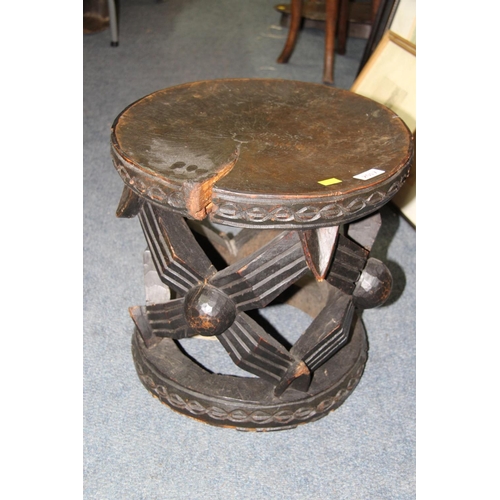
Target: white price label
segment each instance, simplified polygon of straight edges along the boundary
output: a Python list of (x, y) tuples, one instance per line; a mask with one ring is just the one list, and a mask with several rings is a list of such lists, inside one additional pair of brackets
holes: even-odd
[(367, 180), (375, 177), (386, 172), (383, 170), (375, 169), (371, 169), (369, 170), (364, 172), (360, 174), (353, 176), (353, 178), (363, 180)]

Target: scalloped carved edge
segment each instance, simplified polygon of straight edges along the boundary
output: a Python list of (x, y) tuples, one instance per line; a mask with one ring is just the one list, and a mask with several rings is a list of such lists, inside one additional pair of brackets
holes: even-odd
[(258, 197), (253, 197), (250, 204), (215, 196), (213, 200), (214, 208), (209, 217), (213, 222), (244, 227), (253, 227), (257, 226), (263, 229), (280, 227), (281, 228), (291, 228), (316, 227), (336, 225), (353, 221), (377, 210), (391, 199), (399, 190), (409, 175), (411, 163), (410, 161), (400, 172), (379, 185), (377, 190), (367, 190), (363, 193), (357, 193), (353, 195), (335, 196), (325, 198), (321, 202), (284, 204), (271, 206), (268, 199), (259, 201)]

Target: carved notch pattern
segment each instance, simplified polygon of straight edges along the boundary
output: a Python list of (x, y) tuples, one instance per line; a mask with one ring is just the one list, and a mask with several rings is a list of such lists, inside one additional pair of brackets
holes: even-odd
[(398, 175), (397, 180), (391, 179), (374, 192), (372, 191), (349, 198), (325, 204), (308, 205), (300, 204), (275, 206), (271, 207), (264, 205), (254, 206), (242, 203), (220, 201), (215, 197), (214, 202), (214, 209), (210, 217), (217, 222), (222, 222), (226, 220), (239, 221), (251, 224), (263, 224), (267, 223), (276, 224), (287, 223), (298, 224), (311, 223), (317, 221), (334, 222), (344, 222), (348, 219), (357, 218), (378, 208), (385, 203), (397, 193), (408, 176), (409, 172), (409, 166)]
[(261, 410), (250, 411), (246, 408), (237, 408), (228, 411), (220, 407), (211, 405), (205, 406), (202, 402), (184, 397), (161, 384), (157, 384), (150, 373), (146, 373), (143, 368), (144, 360), (140, 364), (135, 347), (133, 353), (134, 363), (141, 382), (149, 390), (152, 395), (171, 408), (188, 413), (194, 417), (207, 417), (220, 421), (228, 421), (235, 424), (265, 425), (274, 423), (282, 426), (292, 422), (299, 423), (322, 417), (340, 405), (354, 389), (361, 379), (366, 361), (366, 352), (360, 357), (360, 365), (353, 376), (348, 380), (346, 385), (338, 390), (334, 396), (327, 397), (316, 404), (308, 406), (303, 406), (295, 410), (289, 409), (280, 409), (273, 413)]

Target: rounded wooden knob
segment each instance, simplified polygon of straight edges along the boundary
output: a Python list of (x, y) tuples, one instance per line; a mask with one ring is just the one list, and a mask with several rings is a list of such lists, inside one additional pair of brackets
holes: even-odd
[(379, 260), (374, 258), (369, 258), (365, 267), (362, 272), (360, 277), (357, 282), (353, 295), (355, 304), (362, 309), (372, 308), (382, 304), (387, 300), (392, 288), (392, 276), (386, 265)]
[(184, 304), (185, 315), (190, 327), (201, 335), (206, 336), (218, 335), (227, 330), (234, 322), (236, 315), (236, 309), (234, 304), (228, 296), (214, 287), (209, 285), (201, 285), (190, 290), (186, 296)]

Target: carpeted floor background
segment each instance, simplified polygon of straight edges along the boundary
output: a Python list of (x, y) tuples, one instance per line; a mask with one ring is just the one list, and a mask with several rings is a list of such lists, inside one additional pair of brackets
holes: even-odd
[[(117, 219), (114, 214), (124, 185), (112, 166), (109, 150), (109, 129), (116, 115), (132, 102), (153, 91), (184, 82), (225, 77), (253, 77), (282, 78), (321, 83), (323, 59), (323, 32), (311, 29), (303, 30), (289, 64), (280, 66), (275, 62), (284, 44), (287, 31), (279, 27), (279, 15), (274, 8), (277, 0), (164, 0), (120, 0), (120, 47), (110, 48), (110, 31), (83, 37), (84, 138), (84, 198), (83, 221), (84, 261), (84, 494), (85, 500), (186, 499), (260, 499), (306, 500), (414, 499), (415, 489), (415, 230), (389, 204), (382, 211), (384, 225), (372, 255), (385, 260), (394, 275), (394, 290), (388, 302), (381, 308), (365, 311), (363, 318), (368, 334), (370, 349), (366, 370), (356, 390), (339, 409), (319, 421), (288, 431), (269, 433), (246, 433), (210, 427), (175, 413), (150, 396), (139, 381), (132, 362), (130, 344), (133, 327), (127, 307), (143, 303), (142, 253), (146, 245), (137, 219)], [(346, 55), (335, 57), (335, 85), (348, 90), (354, 81), (366, 40), (349, 38)], [(275, 327), (300, 331), (308, 321), (301, 312), (270, 309), (265, 316)]]

